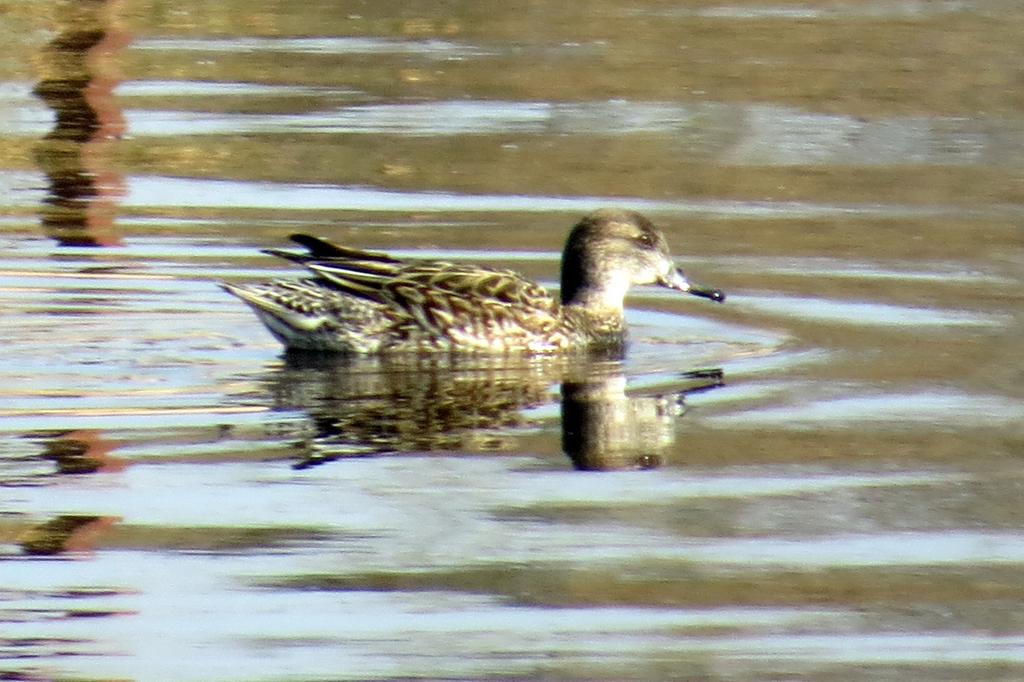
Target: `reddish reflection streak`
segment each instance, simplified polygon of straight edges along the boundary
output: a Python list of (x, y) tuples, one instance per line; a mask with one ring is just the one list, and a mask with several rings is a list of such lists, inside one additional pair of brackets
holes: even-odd
[(116, 27), (113, 18), (120, 0), (78, 0), (58, 3), (55, 7), (57, 36), (41, 50), (38, 61), (40, 76), (35, 92), (56, 114), (55, 126), (37, 146), (35, 156), (37, 163), (49, 179), (49, 192), (40, 209), (40, 219), (46, 234), (62, 245), (83, 246), (108, 246), (122, 243), (115, 225), (118, 203), (125, 193), (125, 182), (114, 162), (114, 146), (126, 131), (125, 117), (113, 92), (121, 78), (113, 67), (115, 54), (131, 42), (130, 34)]
[(104, 439), (99, 431), (92, 430), (78, 430), (67, 433), (48, 443), (42, 457), (55, 461), (58, 472), (63, 474), (110, 473), (123, 471), (128, 466), (128, 460), (110, 455), (118, 447), (116, 443)]
[[(119, 517), (84, 514), (60, 514), (26, 529), (18, 535), (18, 542), (24, 554), (36, 556), (50, 556), (68, 553), (87, 555), (93, 553), (102, 540), (120, 521)], [(128, 460), (110, 455), (118, 446), (116, 442), (105, 440), (100, 433), (94, 430), (77, 430), (61, 434), (48, 441), (41, 457), (56, 464), (57, 474), (72, 475), (119, 472), (128, 466)]]

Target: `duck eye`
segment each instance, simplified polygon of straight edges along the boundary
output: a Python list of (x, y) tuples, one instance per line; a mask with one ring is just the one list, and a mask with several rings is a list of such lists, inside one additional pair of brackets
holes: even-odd
[(635, 239), (638, 244), (642, 247), (651, 249), (655, 247), (655, 239), (653, 235), (647, 232), (641, 232)]

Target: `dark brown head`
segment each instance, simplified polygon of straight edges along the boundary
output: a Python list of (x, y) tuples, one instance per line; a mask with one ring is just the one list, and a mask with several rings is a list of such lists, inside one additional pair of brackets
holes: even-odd
[(563, 305), (581, 305), (588, 309), (614, 311), (621, 314), (625, 294), (632, 285), (656, 284), (718, 301), (724, 301), (724, 293), (715, 289), (708, 289), (691, 284), (672, 260), (665, 237), (648, 219), (636, 212), (618, 209), (601, 209), (584, 217), (571, 231), (563, 253), (561, 284), (561, 298)]

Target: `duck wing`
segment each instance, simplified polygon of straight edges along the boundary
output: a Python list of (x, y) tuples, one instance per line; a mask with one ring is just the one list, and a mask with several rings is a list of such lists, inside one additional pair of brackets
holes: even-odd
[(335, 291), (378, 303), (387, 303), (387, 299), (382, 294), (380, 286), (404, 267), (408, 263), (383, 252), (369, 251), (336, 245), (323, 239), (299, 233), (290, 236), (291, 241), (307, 248), (307, 252), (298, 252), (281, 249), (263, 249), (264, 253), (301, 264), (317, 275), (320, 283)]
[(301, 233), (294, 233), (289, 238), (294, 242), (306, 248), (307, 252), (298, 252), (272, 248), (265, 249), (261, 252), (302, 264), (318, 261), (336, 261), (341, 262), (350, 261), (379, 263), (402, 264), (403, 261), (383, 252), (369, 251), (336, 245), (324, 239)]
[(557, 324), (560, 306), (547, 290), (512, 271), (436, 261), (411, 261), (399, 266), (388, 264), (359, 262), (356, 268), (350, 263), (311, 263), (306, 266), (336, 288), (386, 304), (395, 313), (423, 329), (439, 335), (463, 334), (485, 339), (500, 334), (506, 337), (522, 332), (541, 332)]

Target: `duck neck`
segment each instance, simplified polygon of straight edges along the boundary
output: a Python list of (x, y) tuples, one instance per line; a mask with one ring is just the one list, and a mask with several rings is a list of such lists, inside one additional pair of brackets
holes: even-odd
[(562, 260), (560, 298), (567, 315), (574, 318), (594, 336), (620, 335), (624, 329), (623, 305), (625, 296), (631, 284), (628, 274), (609, 267), (603, 258), (592, 249), (585, 248), (584, 240), (576, 238), (581, 227), (577, 226), (566, 245)]
[(612, 283), (605, 282), (601, 288), (588, 288), (576, 291), (567, 299), (563, 293), (563, 306), (568, 316), (573, 318), (593, 337), (617, 336), (625, 332), (625, 323), (623, 311), (623, 301), (628, 284), (621, 286), (616, 286)]
[(603, 314), (591, 309), (577, 305), (570, 305), (563, 308), (565, 320), (585, 338), (588, 347), (619, 348), (624, 344), (626, 336), (626, 327), (621, 311), (617, 314), (613, 311)]
[(594, 262), (587, 253), (572, 259), (567, 252), (563, 259), (560, 287), (560, 297), (563, 305), (583, 305), (588, 307), (622, 309), (625, 296), (631, 284), (628, 275), (613, 271)]

